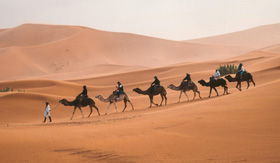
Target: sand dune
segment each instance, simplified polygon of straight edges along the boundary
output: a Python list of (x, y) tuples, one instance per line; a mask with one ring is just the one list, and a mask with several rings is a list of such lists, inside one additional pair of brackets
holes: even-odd
[[(0, 88), (13, 88), (13, 92), (0, 92), (0, 99), (0, 151), (1, 162), (189, 162), (193, 163), (208, 162), (280, 162), (280, 137), (279, 118), (280, 58), (279, 43), (275, 37), (270, 40), (266, 37), (262, 42), (255, 38), (257, 42), (251, 42), (253, 38), (241, 41), (244, 37), (237, 33), (232, 35), (225, 35), (225, 45), (206, 45), (171, 41), (129, 34), (105, 32), (82, 27), (54, 26), (29, 24), (10, 29), (0, 30), (0, 58), (5, 60), (2, 65)], [(227, 82), (230, 94), (222, 96), (223, 88), (217, 88), (220, 97), (214, 91), (209, 99), (209, 87), (203, 87), (196, 81), (203, 79), (207, 81), (219, 65), (230, 64), (238, 65), (241, 61), (244, 65), (246, 70), (253, 75), (256, 85), (246, 89), (248, 83), (242, 82), (243, 92), (235, 89), (236, 83)], [(73, 112), (74, 107), (60, 105), (58, 101), (64, 98), (70, 101), (74, 100), (77, 94), (82, 93), (82, 85), (87, 85), (89, 97), (93, 99), (99, 109), (101, 116), (94, 110), (90, 118), (82, 118), (81, 112), (77, 109), (73, 120), (69, 120)], [(148, 88), (156, 74), (161, 81), (161, 85), (166, 87), (168, 100), (167, 105), (149, 108), (149, 96), (139, 95), (131, 90), (138, 87), (144, 90)], [(121, 113), (124, 106), (123, 102), (117, 102), (118, 114), (112, 104), (107, 116), (104, 115), (109, 103), (104, 103), (95, 98), (96, 95), (109, 96), (115, 88), (117, 81), (121, 81), (134, 106), (134, 112), (129, 104), (126, 111)], [(202, 100), (197, 97), (193, 100), (194, 95), (192, 91), (187, 91), (190, 101), (183, 95), (178, 105), (179, 92), (168, 89), (167, 85), (171, 84), (179, 85), (186, 73), (190, 73), (201, 94)], [(46, 101), (50, 102), (53, 123), (42, 123), (44, 106)], [(267, 29), (279, 29), (273, 25), (269, 27), (262, 27), (242, 32), (246, 37), (257, 31), (263, 36)], [(204, 39), (215, 44), (219, 42), (222, 36), (216, 38)], [(89, 107), (82, 108), (85, 117), (89, 114)], [(236, 44), (232, 47), (228, 46), (232, 43), (229, 39), (235, 37)], [(157, 103), (161, 102), (160, 96), (156, 96), (153, 100)], [(47, 37), (41, 39), (36, 37)], [(255, 48), (259, 50), (250, 51)]]
[(280, 24), (274, 24), (270, 25), (267, 25), (250, 29), (242, 31), (227, 34), (223, 34), (223, 35), (204, 38), (193, 40), (189, 40), (185, 42), (189, 42), (198, 43), (204, 44), (230, 46), (239, 46), (250, 47), (255, 50), (256, 50), (270, 46), (279, 44), (280, 40), (280, 37), (278, 33), (280, 32)]
[[(0, 33), (0, 59), (5, 61), (1, 67), (10, 70), (1, 72), (0, 80), (29, 79), (40, 77), (40, 78), (61, 79), (69, 79), (80, 78), (91, 75), (93, 77), (101, 74), (95, 71), (99, 65), (115, 65), (128, 66), (132, 69), (144, 67), (150, 67), (154, 68), (183, 62), (202, 61), (218, 59), (222, 59), (251, 51), (251, 49), (246, 47), (207, 45), (201, 44), (172, 41), (124, 33), (116, 33), (100, 31), (88, 28), (72, 26), (38, 25), (34, 24), (26, 24), (14, 28), (5, 30)], [(65, 74), (65, 73), (76, 72), (75, 76)], [(119, 72), (111, 72), (113, 69), (108, 68), (110, 74)], [(122, 71), (128, 71), (128, 68)], [(84, 71), (86, 69), (89, 71)]]
[[(2, 125), (1, 137), (7, 141), (0, 143), (5, 151), (1, 151), (3, 161), (21, 161), (25, 160), (34, 161), (47, 161), (64, 160), (72, 162), (83, 161), (91, 162), (96, 161), (147, 162), (176, 162), (180, 161), (195, 162), (213, 161), (218, 162), (229, 161), (231, 162), (245, 160), (249, 162), (279, 161), (279, 135), (278, 118), (279, 111), (278, 107), (279, 87), (279, 78), (271, 80), (271, 76), (279, 76), (279, 69), (263, 80), (263, 72), (259, 72), (254, 76), (258, 86), (242, 92), (233, 91), (230, 86), (231, 95), (210, 98), (204, 98), (209, 89), (199, 86), (204, 99), (186, 102), (184, 98), (182, 104), (176, 104), (178, 93), (174, 94), (168, 90), (169, 104), (162, 107), (146, 108), (148, 99), (136, 94), (132, 99), (136, 107), (134, 112), (129, 110), (124, 113), (114, 114), (113, 108), (108, 116), (97, 116), (96, 111), (91, 118), (81, 119), (81, 114), (77, 112), (73, 121), (66, 120), (71, 116), (72, 108), (60, 107), (52, 112), (55, 123), (44, 126), (40, 125), (43, 101), (48, 100), (54, 105), (57, 96), (33, 94), (26, 94), (23, 98), (21, 94), (12, 94), (0, 98), (2, 104), (8, 107), (8, 102), (14, 99), (20, 99), (17, 107), (22, 107), (21, 103), (33, 105), (23, 112), (9, 108), (10, 114), (8, 118), (2, 121), (10, 121), (9, 127)], [(100, 102), (96, 101), (103, 114), (106, 106), (102, 106)], [(43, 153), (53, 156), (45, 158)], [(20, 133), (20, 139), (15, 133)], [(57, 144), (58, 140), (62, 145)], [(84, 109), (86, 114), (88, 109)]]

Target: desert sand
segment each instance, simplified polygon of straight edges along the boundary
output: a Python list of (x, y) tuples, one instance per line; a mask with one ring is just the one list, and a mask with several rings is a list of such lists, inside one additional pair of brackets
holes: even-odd
[[(0, 56), (1, 62), (0, 88), (13, 88), (13, 92), (0, 92), (0, 152), (1, 162), (189, 162), (194, 163), (217, 162), (280, 162), (280, 111), (279, 107), (280, 87), (280, 24), (274, 24), (229, 34), (194, 40), (182, 41), (173, 41), (125, 33), (116, 33), (75, 26), (67, 26), (27, 24), (13, 28), (0, 30)], [(230, 94), (223, 95), (223, 88), (218, 87), (219, 96), (213, 91), (209, 99), (209, 87), (204, 87), (196, 82), (203, 78), (206, 82), (220, 65), (231, 64), (237, 65), (242, 62), (247, 71), (251, 73), (256, 83), (255, 88), (251, 83), (248, 90), (246, 82), (242, 82), (242, 92), (235, 88), (236, 83), (227, 82)], [(99, 117), (95, 109), (88, 119), (89, 107), (82, 108), (86, 118), (82, 118), (81, 111), (77, 110), (72, 121), (70, 119), (74, 108), (61, 105), (58, 101), (65, 98), (71, 101), (75, 99), (76, 95), (82, 92), (82, 85), (87, 85), (89, 97), (93, 99), (101, 114)], [(168, 101), (166, 105), (149, 107), (149, 96), (139, 95), (131, 90), (138, 87), (144, 90), (148, 88), (155, 75), (160, 79), (161, 85), (166, 88)], [(109, 103), (104, 103), (95, 98), (96, 95), (109, 96), (115, 88), (118, 80), (123, 84), (125, 92), (129, 95), (135, 110), (128, 106), (125, 112), (121, 112), (124, 106), (123, 102), (117, 102), (118, 114), (112, 104), (107, 116), (104, 115)], [(201, 94), (202, 100), (197, 97), (193, 101), (193, 91), (187, 92), (190, 102), (184, 95), (178, 104), (179, 92), (168, 89), (169, 84), (179, 85), (186, 73), (190, 73)], [(42, 123), (44, 107), (46, 101), (50, 102), (53, 123)], [(160, 104), (161, 96), (156, 96), (153, 101)]]

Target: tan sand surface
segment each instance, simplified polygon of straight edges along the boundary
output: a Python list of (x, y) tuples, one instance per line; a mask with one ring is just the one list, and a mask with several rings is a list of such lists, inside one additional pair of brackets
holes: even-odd
[[(240, 48), (241, 53), (235, 53), (229, 48), (223, 57), (219, 57), (218, 51), (228, 46), (212, 46), (177, 42), (129, 34), (121, 34), (106, 32), (80, 27), (33, 25), (25, 25), (0, 31), (0, 56), (15, 62), (18, 67), (9, 66), (9, 63), (1, 64), (2, 75), (7, 75), (7, 78), (1, 77), (0, 88), (13, 88), (13, 92), (0, 92), (0, 162), (189, 162), (193, 163), (236, 162), (262, 163), (267, 162), (280, 162), (280, 128), (279, 124), (280, 70), (280, 52), (279, 43), (263, 47), (257, 50), (244, 53), (244, 47)], [(246, 81), (242, 83), (242, 92), (235, 88), (236, 83), (231, 83), (227, 81), (230, 95), (222, 95), (224, 88), (218, 87), (219, 96), (212, 90), (212, 97), (208, 99), (209, 87), (203, 87), (196, 81), (203, 79), (207, 81), (219, 65), (230, 64), (238, 65), (241, 61), (244, 65), (246, 70), (252, 74), (256, 83), (255, 87), (251, 84), (248, 90)], [(127, 57), (133, 54), (124, 53), (125, 61), (118, 60), (118, 57), (106, 52), (97, 55), (96, 61), (89, 60), (79, 63), (80, 58), (91, 56), (84, 53), (78, 54), (82, 47), (89, 46), (84, 42), (74, 46), (79, 41), (103, 40), (105, 36), (113, 40), (105, 46), (112, 45), (112, 50), (121, 47), (132, 48), (128, 51), (148, 52), (151, 48), (155, 50), (139, 58)], [(89, 107), (82, 108), (86, 118), (82, 118), (81, 112), (77, 109), (74, 118), (70, 120), (74, 107), (60, 105), (58, 101), (65, 98), (71, 101), (75, 99), (76, 95), (82, 92), (82, 85), (87, 85), (89, 95), (95, 102), (101, 114), (99, 117), (95, 109), (88, 119)], [(149, 96), (139, 95), (131, 90), (138, 87), (144, 90), (148, 88), (155, 75), (161, 80), (161, 84), (167, 89), (168, 105), (149, 107)], [(115, 88), (118, 80), (122, 83), (134, 106), (134, 112), (129, 104), (125, 112), (121, 112), (124, 106), (122, 102), (117, 102), (118, 114), (112, 104), (107, 116), (105, 114), (108, 103), (104, 103), (95, 98), (96, 95), (109, 96)], [(181, 103), (177, 104), (179, 92), (166, 88), (170, 84), (179, 85), (186, 72), (190, 73), (201, 94), (202, 100), (197, 97), (193, 100), (193, 92), (187, 92), (190, 101), (182, 94)], [(50, 102), (53, 123), (42, 123), (44, 106), (46, 101)], [(28, 38), (26, 42), (16, 37), (27, 37), (24, 31), (34, 27), (34, 32), (43, 37), (50, 35), (49, 39)], [(77, 52), (66, 54), (58, 53), (50, 58), (47, 53), (58, 50), (68, 44)], [(215, 47), (217, 53), (212, 52), (211, 58), (200, 59), (205, 54), (200, 52)], [(48, 64), (61, 62), (66, 68), (57, 72)], [(144, 62), (147, 58), (157, 56), (157, 65)], [(194, 57), (190, 60), (181, 58), (187, 50), (193, 49), (194, 55), (189, 53), (184, 56)], [(131, 45), (123, 45), (125, 42), (117, 42), (119, 38), (126, 39)], [(183, 53), (172, 54), (168, 53), (176, 48)], [(156, 103), (160, 103), (161, 97), (157, 95), (154, 99)], [(66, 62), (62, 62), (64, 56), (71, 56)], [(159, 45), (163, 45), (161, 49), (155, 54)], [(43, 52), (36, 59), (37, 52)], [(141, 48), (149, 44), (153, 47)], [(51, 32), (42, 35), (41, 31)], [(90, 53), (92, 47), (87, 47)], [(52, 36), (56, 32), (60, 33)], [(76, 66), (72, 65), (77, 62)]]
[[(61, 80), (100, 76), (107, 71), (106, 74), (115, 73), (115, 66), (125, 66), (121, 72), (126, 72), (131, 70), (142, 69), (147, 67), (151, 68), (184, 62), (202, 61), (226, 58), (230, 56), (234, 56), (251, 50), (251, 48), (244, 47), (226, 46), (208, 45), (166, 40), (143, 36), (125, 33), (115, 33), (95, 30), (88, 28), (73, 26), (41, 25), (33, 24), (27, 24), (5, 30), (0, 33), (0, 60), (3, 61), (1, 66), (6, 70), (1, 72), (0, 80), (14, 80), (40, 78), (59, 79)], [(102, 71), (97, 69), (101, 69), (103, 64), (111, 66)]]
[(267, 25), (254, 28), (242, 31), (226, 34), (204, 38), (185, 41), (188, 42), (199, 43), (204, 44), (217, 45), (238, 46), (244, 46), (253, 48), (255, 50), (266, 47), (274, 45), (279, 44), (280, 38), (279, 33), (278, 35), (280, 28), (280, 23), (277, 24)]

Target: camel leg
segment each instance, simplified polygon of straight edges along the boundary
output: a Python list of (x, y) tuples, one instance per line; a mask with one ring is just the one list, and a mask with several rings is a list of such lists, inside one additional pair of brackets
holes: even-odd
[(218, 97), (219, 95), (215, 87), (213, 87), (213, 88), (217, 94)]
[(199, 94), (200, 100), (201, 98), (200, 93), (201, 92), (197, 90), (196, 92)]
[(152, 106), (152, 100), (153, 96), (149, 96), (150, 102), (150, 107), (149, 108), (153, 107)]
[(241, 89), (241, 82), (238, 81), (236, 87), (239, 91), (243, 91)]
[(224, 92), (223, 94), (224, 96), (227, 91), (227, 87), (226, 86), (222, 86), (224, 87)]
[(117, 107), (115, 102), (114, 101), (115, 110), (116, 108), (116, 113), (118, 113)]
[(255, 88), (255, 81), (254, 83), (253, 78), (251, 78), (251, 82), (253, 82)]
[(180, 103), (181, 96), (182, 94), (182, 89), (180, 92), (179, 99), (178, 103)]
[(189, 102), (189, 98), (186, 92), (183, 93), (186, 95), (186, 96)]
[(239, 83), (237, 82), (236, 88), (239, 90), (238, 85), (239, 87)]
[(210, 97), (211, 96), (212, 88), (211, 86), (210, 88), (210, 92), (208, 97)]
[(153, 103), (154, 105), (158, 106), (159, 105), (153, 102), (153, 96), (149, 96), (150, 98), (150, 109)]
[(167, 103), (167, 99), (166, 95), (164, 95), (165, 101), (165, 106)]
[(188, 100), (189, 102), (189, 98), (186, 92), (184, 92), (184, 93)]
[(194, 96), (193, 100), (195, 100), (196, 94), (195, 90), (193, 90), (194, 94)]
[(124, 112), (127, 106), (127, 100), (125, 98), (124, 101), (125, 106), (122, 112)]
[(249, 85), (249, 80), (247, 80), (247, 90), (249, 88), (250, 84)]
[(93, 106), (89, 105), (90, 109), (90, 114), (88, 115), (88, 119), (92, 113), (92, 107)]
[(76, 109), (76, 107), (74, 107), (74, 112), (73, 110), (72, 117), (70, 119), (71, 121), (75, 113)]
[(100, 115), (99, 110), (94, 104), (93, 107), (97, 110), (99, 117)]
[(160, 106), (162, 106), (162, 103), (164, 99), (163, 96), (163, 94), (161, 94), (162, 101), (161, 102)]
[(131, 105), (132, 106), (132, 110), (134, 110), (134, 107), (131, 101), (129, 99), (128, 101)]
[(107, 108), (105, 115), (107, 115), (108, 109), (109, 111), (110, 105), (113, 103), (110, 102), (109, 106)]
[(80, 106), (79, 108), (80, 112), (81, 110), (82, 118), (84, 118), (84, 115), (82, 110)]

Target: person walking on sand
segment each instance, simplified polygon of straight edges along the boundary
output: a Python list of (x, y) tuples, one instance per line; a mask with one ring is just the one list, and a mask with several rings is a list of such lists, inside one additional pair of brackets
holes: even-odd
[(44, 119), (43, 123), (45, 123), (47, 118), (48, 117), (49, 117), (49, 121), (52, 122), (50, 114), (50, 107), (48, 102), (46, 102), (46, 106), (44, 112)]

